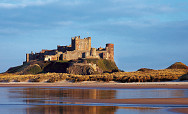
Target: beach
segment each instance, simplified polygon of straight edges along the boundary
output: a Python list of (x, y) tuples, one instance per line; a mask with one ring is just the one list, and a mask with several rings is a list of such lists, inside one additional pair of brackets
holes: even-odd
[[(84, 89), (188, 89), (188, 82), (152, 82), (132, 83), (120, 83), (111, 81), (109, 82), (102, 82), (90, 81), (86, 81), (74, 83), (67, 81), (61, 81), (59, 82), (52, 83), (40, 82), (14, 82), (4, 83), (0, 83), (0, 87), (46, 87), (63, 87), (67, 88)], [(138, 98), (134, 99), (130, 98), (132, 99), (63, 99), (62, 102), (77, 103), (82, 103), (80, 104), (87, 103), (99, 103), (118, 104), (127, 104), (152, 105), (186, 105), (184, 106), (188, 105), (188, 98)], [(188, 108), (170, 108), (169, 111), (173, 112), (182, 113), (188, 113)]]
[(84, 88), (94, 88), (98, 89), (99, 88), (116, 89), (136, 89), (159, 88), (179, 89), (188, 89), (188, 82), (149, 82), (125, 83), (120, 83), (112, 81), (108, 82), (104, 82), (90, 81), (86, 81), (74, 83), (67, 81), (62, 81), (53, 83), (39, 82), (14, 82), (4, 83), (0, 83), (0, 87), (67, 87)]

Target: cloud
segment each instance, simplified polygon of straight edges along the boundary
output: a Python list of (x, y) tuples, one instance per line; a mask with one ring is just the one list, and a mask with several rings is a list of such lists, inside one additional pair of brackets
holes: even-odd
[[(125, 34), (124, 30), (128, 36), (134, 33), (130, 31), (143, 31), (137, 34), (145, 35), (143, 30), (150, 29), (153, 27), (164, 25), (171, 20), (173, 24), (176, 21), (181, 21), (182, 19), (186, 19), (186, 17), (182, 18), (181, 14), (179, 13), (174, 14), (175, 11), (176, 13), (178, 8), (174, 7), (170, 4), (166, 4), (162, 3), (158, 4), (156, 2), (152, 3), (140, 2), (137, 0), (129, 1), (131, 0), (112, 0), (108, 1), (100, 0), (93, 1), (77, 0), (65, 1), (67, 0), (45, 0), (47, 1), (41, 0), (36, 0), (31, 2), (28, 0), (15, 0), (14, 4), (11, 0), (8, 2), (4, 2), (1, 4), (5, 4), (9, 7), (25, 7), (24, 9), (20, 8), (10, 9), (11, 10), (3, 9), (0, 10), (0, 15), (1, 17), (0, 22), (1, 28), (5, 28), (7, 30), (11, 28), (16, 30), (18, 29), (21, 31), (29, 31), (35, 29), (39, 30), (42, 29), (48, 29), (62, 27), (66, 28), (79, 29), (86, 29), (94, 31), (108, 31), (117, 35), (120, 34)], [(172, 18), (174, 17), (180, 17), (178, 18)]]
[(23, 8), (29, 6), (39, 6), (47, 4), (58, 1), (59, 0), (32, 0), (34, 1), (28, 0), (19, 0), (11, 1), (13, 0), (8, 0), (6, 1), (1, 1), (0, 4), (0, 8), (6, 8), (10, 9), (15, 8)]
[(6, 8), (10, 9), (15, 8), (24, 8), (30, 6), (40, 6), (49, 4), (54, 3), (56, 3), (57, 6), (61, 6), (59, 5), (66, 7), (72, 7), (79, 6), (85, 4), (91, 3), (90, 1), (80, 0), (69, 0), (71, 1), (63, 0), (3, 0), (1, 1), (0, 2), (0, 8)]
[[(154, 59), (157, 61), (161, 59), (158, 58), (159, 55), (163, 57), (163, 61), (168, 61), (168, 57), (174, 54), (181, 55), (185, 55), (187, 46), (186, 42), (188, 42), (187, 35), (188, 37), (188, 14), (187, 16), (188, 9), (185, 0), (119, 0), (96, 0), (92, 1), (80, 0), (1, 0), (0, 5), (0, 43), (7, 45), (11, 38), (12, 43), (20, 46), (15, 50), (21, 50), (27, 47), (27, 51), (31, 49), (34, 50), (39, 50), (43, 48), (51, 49), (56, 48), (56, 44), (60, 44), (64, 43), (66, 45), (70, 43), (70, 37), (76, 35), (85, 35), (87, 37), (86, 33), (89, 32), (92, 38), (92, 45), (95, 47), (104, 46), (104, 43), (108, 43), (111, 42), (115, 44), (116, 56), (120, 56), (125, 62), (126, 66), (130, 65), (136, 59), (141, 64), (146, 64)], [(23, 56), (24, 52), (20, 52), (19, 56)], [(138, 59), (140, 55), (145, 60)], [(137, 62), (135, 66), (141, 67)], [(10, 56), (7, 54), (1, 54), (3, 55)], [(1, 45), (0, 49), (2, 49), (3, 45)], [(130, 64), (126, 64), (130, 60)], [(122, 62), (119, 61), (120, 64), (124, 64)], [(166, 54), (169, 56), (162, 56)], [(10, 58), (15, 60), (17, 58)], [(11, 53), (11, 48), (9, 50)]]

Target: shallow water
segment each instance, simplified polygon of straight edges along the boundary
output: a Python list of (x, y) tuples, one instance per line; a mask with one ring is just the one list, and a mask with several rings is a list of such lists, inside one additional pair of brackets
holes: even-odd
[(71, 113), (80, 114), (89, 114), (87, 113), (94, 114), (122, 114), (126, 113), (133, 114), (154, 114), (163, 113), (176, 114), (176, 113), (167, 111), (171, 108), (188, 108), (187, 106), (162, 105), (141, 105), (133, 104), (135, 105), (125, 104), (120, 104), (86, 103), (76, 103), (62, 102), (62, 100), (67, 98), (72, 99), (120, 99), (143, 98), (188, 98), (188, 89), (79, 89), (75, 88), (51, 87), (42, 88), (33, 87), (35, 88), (27, 87), (0, 87), (0, 112), (6, 113), (8, 114), (12, 113), (23, 114), (27, 113), (31, 114), (44, 113), (58, 113), (73, 114)]

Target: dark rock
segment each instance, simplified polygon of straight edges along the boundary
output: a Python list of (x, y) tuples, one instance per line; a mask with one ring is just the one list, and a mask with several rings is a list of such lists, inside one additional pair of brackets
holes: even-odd
[(67, 68), (67, 73), (72, 74), (85, 75), (90, 75), (94, 73), (94, 70), (91, 66), (87, 65), (79, 66), (81, 65), (72, 65), (74, 66), (69, 66), (71, 67)]

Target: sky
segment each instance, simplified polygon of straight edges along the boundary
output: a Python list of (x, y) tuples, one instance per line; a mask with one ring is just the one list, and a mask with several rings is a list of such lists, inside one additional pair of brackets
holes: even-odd
[(92, 39), (92, 47), (98, 48), (99, 47), (105, 47), (105, 43), (113, 43), (115, 46), (115, 61), (119, 69), (126, 71), (135, 71), (141, 68), (164, 69), (176, 62), (182, 62), (187, 65), (188, 65), (188, 12), (188, 0), (1, 0), (0, 3), (0, 72), (5, 72), (8, 68), (20, 65), (25, 61), (25, 54), (32, 52), (39, 52), (43, 49), (56, 49), (57, 45), (71, 45), (71, 37), (80, 36), (83, 38), (90, 36)]

